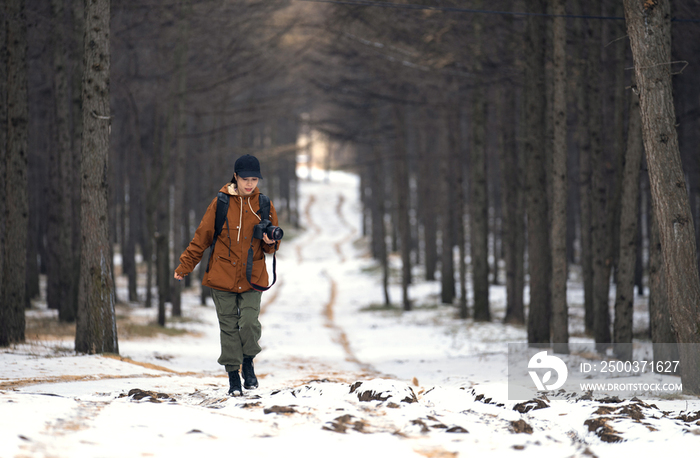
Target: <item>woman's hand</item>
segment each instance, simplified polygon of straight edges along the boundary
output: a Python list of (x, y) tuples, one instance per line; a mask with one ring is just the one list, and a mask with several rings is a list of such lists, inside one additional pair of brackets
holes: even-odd
[(270, 239), (266, 233), (264, 233), (263, 236), (263, 240), (266, 244), (271, 245), (275, 243), (274, 241)]
[(174, 278), (178, 280), (179, 281), (181, 281), (184, 277), (177, 274), (179, 273), (175, 272), (174, 274)]

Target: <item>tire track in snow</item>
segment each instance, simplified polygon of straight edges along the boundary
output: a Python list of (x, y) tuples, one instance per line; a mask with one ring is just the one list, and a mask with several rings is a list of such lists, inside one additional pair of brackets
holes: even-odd
[[(276, 282), (277, 287), (271, 290), (273, 295), (261, 306), (260, 315), (262, 316), (267, 310), (269, 306), (277, 300), (280, 291), (284, 285), (284, 280), (280, 277)], [(311, 208), (315, 201), (315, 196), (311, 195), (305, 208), (304, 213), (309, 221), (311, 220), (310, 213)], [(302, 250), (306, 245), (306, 243), (302, 244), (297, 244), (295, 248), (298, 264), (303, 263), (303, 257)], [(310, 223), (314, 230), (314, 235), (320, 233), (321, 228), (313, 223)]]
[[(321, 233), (321, 227), (314, 223), (311, 217), (311, 209), (315, 202), (315, 195), (311, 194), (304, 210), (304, 214), (306, 218), (308, 224), (313, 230), (313, 236), (317, 235)], [(306, 248), (311, 242), (306, 242), (304, 243), (297, 244), (296, 248), (296, 252), (299, 264), (303, 263), (304, 261), (302, 250)], [(308, 235), (307, 238), (311, 238)]]
[(330, 297), (328, 302), (324, 307), (324, 313), (325, 321), (324, 326), (330, 329), (334, 332), (335, 336), (333, 340), (342, 347), (346, 354), (346, 360), (351, 362), (359, 366), (364, 371), (376, 375), (381, 374), (369, 364), (361, 362), (353, 352), (349, 341), (346, 334), (341, 327), (336, 324), (334, 318), (334, 307), (337, 295), (337, 284), (335, 280), (327, 274), (330, 284)]
[[(76, 399), (76, 405), (70, 412), (66, 412), (59, 417), (53, 418), (45, 419), (45, 428), (37, 434), (29, 438), (20, 435), (27, 443), (20, 446), (20, 449), (32, 455), (47, 456), (57, 456), (56, 438), (74, 435), (91, 427), (90, 423), (99, 416), (102, 411), (111, 402), (80, 401)], [(24, 453), (17, 456), (26, 456)]]
[(104, 380), (121, 379), (149, 378), (168, 377), (176, 374), (166, 373), (168, 374), (143, 374), (121, 375), (98, 374), (82, 375), (65, 375), (42, 378), (36, 377), (20, 379), (16, 379), (0, 383), (0, 390), (15, 390), (19, 388), (34, 385), (44, 384), (63, 383), (80, 382), (87, 381), (87, 382)]
[(211, 377), (210, 374), (195, 372), (180, 372), (161, 366), (150, 363), (137, 361), (133, 359), (111, 354), (104, 354), (100, 357), (114, 359), (122, 362), (157, 371), (163, 372), (163, 374), (131, 374), (127, 375), (113, 374), (64, 375), (44, 377), (34, 377), (0, 382), (0, 390), (15, 390), (22, 387), (41, 384), (47, 384), (77, 382), (88, 382), (104, 380), (151, 378), (169, 377), (173, 376), (190, 377)]
[[(328, 279), (330, 286), (329, 299), (323, 308), (324, 322), (324, 326), (332, 331), (334, 335), (333, 340), (336, 344), (340, 345), (346, 355), (346, 360), (359, 366), (363, 371), (376, 375), (380, 373), (370, 365), (359, 360), (352, 350), (350, 342), (347, 335), (341, 327), (336, 324), (334, 317), (334, 308), (338, 293), (337, 282), (324, 268), (323, 273)], [(340, 259), (340, 263), (344, 263), (345, 259), (342, 250), (342, 246), (353, 238), (356, 233), (356, 229), (351, 226), (343, 216), (342, 209), (345, 202), (344, 196), (340, 194), (335, 208), (335, 212), (342, 225), (350, 229), (350, 233), (334, 244), (335, 251)], [(315, 196), (312, 194), (309, 198), (305, 211), (305, 215), (309, 226), (313, 228), (315, 234), (321, 233), (321, 228), (313, 221), (311, 210), (316, 201)], [(304, 257), (302, 257), (301, 250), (309, 247), (310, 242), (298, 245), (297, 249), (300, 263)]]
[(351, 241), (355, 237), (357, 232), (356, 228), (351, 225), (345, 218), (342, 211), (343, 206), (345, 202), (344, 196), (341, 193), (338, 198), (338, 202), (336, 206), (336, 213), (339, 219), (344, 226), (350, 229), (350, 233), (345, 237), (333, 245), (340, 258), (340, 263), (345, 263), (345, 257), (342, 251), (342, 246)]

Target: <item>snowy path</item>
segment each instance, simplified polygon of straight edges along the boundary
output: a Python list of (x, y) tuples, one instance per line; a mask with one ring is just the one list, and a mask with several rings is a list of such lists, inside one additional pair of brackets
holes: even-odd
[[(199, 307), (196, 289), (183, 296), (186, 322), (171, 324), (198, 333), (194, 335), (120, 341), (120, 357), (75, 355), (70, 341), (28, 343), (0, 351), (0, 458), (29, 457), (220, 456), (224, 455), (336, 457), (380, 456), (413, 457), (521, 456), (534, 457), (614, 457), (688, 452), (700, 433), (700, 403), (694, 398), (616, 404), (579, 400), (538, 401), (540, 409), (530, 410), (507, 399), (505, 343), (524, 340), (524, 329), (496, 323), (478, 324), (453, 319), (453, 309), (434, 305), (438, 285), (418, 283), (410, 289), (418, 307), (412, 313), (362, 310), (382, 302), (381, 286), (375, 276), (365, 273), (373, 264), (355, 247), (360, 223), (356, 178), (336, 173), (328, 184), (321, 179), (301, 183), (302, 224), (306, 230), (285, 241), (278, 259), (278, 283), (263, 296), (261, 320), (263, 324), (262, 352), (255, 361), (261, 387), (240, 398), (228, 398), (226, 374), (216, 362), (219, 350), (217, 320), (212, 306)], [(132, 308), (130, 313), (154, 320), (155, 310)], [(496, 308), (502, 304), (502, 289), (494, 288), (492, 298)], [(391, 294), (398, 300), (398, 287)]]
[[(280, 279), (293, 277), (290, 270), (301, 272), (304, 281), (283, 281), (272, 300), (266, 301), (263, 310), (264, 336), (262, 340), (263, 352), (260, 357), (261, 365), (266, 363), (302, 365), (304, 371), (319, 372), (359, 372), (354, 378), (366, 373), (375, 373), (374, 369), (358, 360), (350, 346), (343, 328), (336, 320), (336, 310), (341, 299), (338, 295), (338, 285), (342, 280), (342, 265), (345, 260), (344, 247), (354, 239), (357, 229), (349, 225), (343, 215), (345, 198), (342, 193), (329, 192), (319, 183), (317, 192), (305, 195), (301, 204), (303, 210), (302, 225), (308, 229), (300, 238), (292, 243), (294, 259), (280, 257), (278, 272)], [(283, 250), (289, 250), (290, 246), (284, 246)], [(314, 187), (313, 182), (306, 187)], [(279, 371), (272, 370), (272, 375)]]

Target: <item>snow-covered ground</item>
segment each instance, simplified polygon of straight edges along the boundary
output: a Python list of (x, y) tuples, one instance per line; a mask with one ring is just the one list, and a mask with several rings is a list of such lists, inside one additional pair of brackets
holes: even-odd
[[(490, 289), (494, 321), (487, 324), (455, 319), (455, 308), (439, 305), (439, 284), (417, 280), (410, 290), (416, 310), (407, 313), (377, 307), (384, 301), (379, 276), (360, 239), (356, 176), (333, 173), (300, 183), (303, 231), (285, 240), (278, 258), (278, 283), (262, 297), (263, 351), (255, 360), (261, 386), (239, 398), (227, 397), (227, 375), (216, 362), (219, 352), (217, 318), (213, 306), (200, 307), (197, 287), (184, 293), (183, 319), (167, 325), (193, 331), (185, 335), (120, 340), (120, 356), (85, 356), (72, 352), (72, 340), (33, 340), (0, 351), (0, 457), (173, 457), (180, 456), (433, 457), (482, 456), (495, 452), (500, 455), (543, 457), (595, 456), (606, 457), (686, 454), (700, 443), (700, 403), (697, 398), (680, 395), (612, 401), (603, 393), (587, 396), (572, 391), (525, 400), (508, 399), (508, 342), (526, 342), (525, 328), (501, 324), (505, 300), (503, 286)], [(130, 305), (128, 313), (155, 321), (156, 310)], [(573, 281), (569, 293), (574, 316), (581, 305), (581, 291)], [(681, 382), (676, 376), (651, 376), (658, 382)], [(567, 360), (572, 369), (587, 359), (580, 355)], [(400, 302), (400, 288), (392, 287), (392, 301)], [(29, 314), (52, 314), (40, 307)], [(637, 322), (644, 326), (643, 306)], [(574, 320), (571, 326), (574, 334), (580, 323)]]

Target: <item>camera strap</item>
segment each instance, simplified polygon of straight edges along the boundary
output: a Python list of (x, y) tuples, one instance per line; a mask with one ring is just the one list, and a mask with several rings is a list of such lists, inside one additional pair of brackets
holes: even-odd
[[(276, 253), (278, 246), (278, 242), (275, 240), (275, 251), (273, 254), (273, 281), (270, 285), (266, 287), (252, 283), (253, 253), (253, 247), (252, 242), (248, 251), (248, 257), (246, 265), (246, 278), (249, 284), (257, 291), (265, 291), (271, 288), (276, 281)], [(263, 194), (259, 194), (259, 211), (257, 212), (260, 216), (262, 220), (269, 220), (270, 208), (270, 198)], [(263, 261), (264, 259), (264, 253), (263, 255)]]
[(256, 291), (265, 291), (271, 288), (275, 284), (276, 280), (276, 252), (278, 247), (278, 243), (279, 242), (275, 241), (275, 251), (273, 254), (273, 281), (270, 285), (266, 287), (252, 283), (253, 253), (253, 248), (252, 241), (248, 253), (248, 257), (246, 265), (246, 278), (249, 283)]

